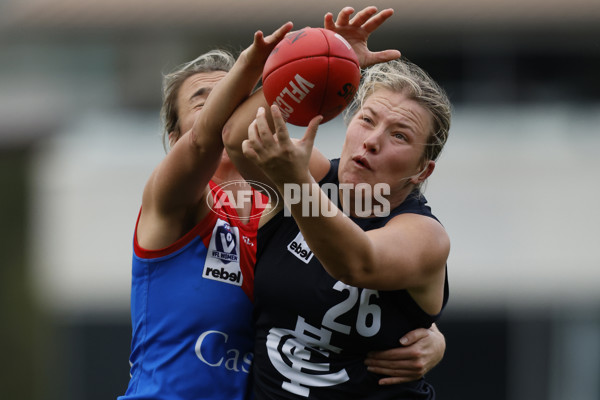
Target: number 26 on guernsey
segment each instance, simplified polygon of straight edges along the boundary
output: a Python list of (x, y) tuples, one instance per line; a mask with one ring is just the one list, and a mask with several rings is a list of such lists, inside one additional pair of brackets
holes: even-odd
[(373, 336), (379, 332), (381, 325), (381, 308), (376, 304), (370, 304), (372, 296), (379, 297), (378, 291), (369, 289), (360, 289), (343, 283), (338, 281), (333, 287), (336, 291), (348, 293), (348, 297), (341, 302), (330, 308), (323, 317), (322, 325), (336, 331), (346, 334), (350, 334), (352, 327), (335, 321), (337, 318), (350, 311), (358, 302), (359, 306), (356, 324), (356, 329), (359, 334), (364, 337), (369, 337)]

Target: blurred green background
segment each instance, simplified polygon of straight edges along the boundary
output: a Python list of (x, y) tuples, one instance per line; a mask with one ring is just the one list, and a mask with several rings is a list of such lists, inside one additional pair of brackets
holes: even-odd
[[(395, 48), (424, 68), (446, 88), (455, 108), (449, 142), (425, 191), (430, 203), (450, 233), (452, 248), (449, 264), (451, 299), (439, 326), (448, 339), (445, 360), (428, 375), (441, 399), (532, 400), (600, 400), (600, 211), (599, 160), (597, 153), (600, 143), (600, 5), (597, 0), (521, 0), (299, 1), (172, 1), (4, 0), (0, 3), (0, 243), (2, 258), (0, 269), (0, 399), (112, 399), (125, 392), (129, 374), (129, 301), (131, 238), (145, 180), (164, 154), (160, 138), (161, 74), (217, 46), (235, 53), (249, 45), (255, 30), (269, 32), (289, 19), (297, 26), (322, 26), (324, 12), (337, 13), (344, 5), (394, 7), (395, 15), (368, 41), (372, 50)], [(320, 127), (316, 144), (329, 157), (337, 156), (343, 140), (344, 126), (338, 118)]]

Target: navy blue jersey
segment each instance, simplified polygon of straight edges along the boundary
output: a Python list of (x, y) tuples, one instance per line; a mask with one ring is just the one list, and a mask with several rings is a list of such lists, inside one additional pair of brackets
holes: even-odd
[[(325, 271), (306, 243), (293, 218), (281, 212), (259, 230), (257, 261), (255, 272), (255, 305), (254, 318), (257, 337), (255, 343), (253, 369), (257, 399), (431, 399), (435, 397), (432, 387), (423, 379), (400, 385), (382, 386), (377, 383), (381, 376), (368, 372), (364, 360), (368, 351), (398, 347), (399, 339), (408, 332), (420, 327), (429, 327), (440, 315), (430, 315), (423, 311), (405, 290), (382, 291), (353, 287), (336, 280)], [(364, 231), (382, 227), (394, 216), (404, 213), (414, 213), (434, 218), (423, 196), (416, 191), (386, 217), (352, 218)], [(338, 160), (333, 160), (331, 170), (319, 184), (337, 183)], [(448, 295), (446, 284), (444, 306)]]

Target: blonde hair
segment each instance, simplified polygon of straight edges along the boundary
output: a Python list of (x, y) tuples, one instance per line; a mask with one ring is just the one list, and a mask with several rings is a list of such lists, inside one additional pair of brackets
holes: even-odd
[(219, 71), (229, 72), (235, 62), (235, 58), (229, 52), (221, 50), (212, 50), (202, 55), (191, 61), (177, 67), (174, 71), (167, 74), (163, 77), (163, 101), (160, 113), (161, 121), (163, 125), (163, 130), (162, 137), (165, 150), (169, 149), (169, 143), (168, 136), (170, 132), (177, 131), (179, 120), (178, 116), (177, 99), (179, 91), (184, 81), (191, 76), (200, 73)]
[(363, 105), (367, 98), (379, 89), (386, 89), (396, 92), (402, 92), (410, 99), (415, 101), (429, 111), (433, 118), (432, 132), (428, 135), (427, 142), (423, 156), (424, 160), (437, 160), (448, 138), (451, 120), (451, 104), (445, 92), (425, 71), (415, 64), (402, 58), (384, 63), (376, 64), (363, 71), (361, 82), (356, 95), (346, 110), (344, 116), (347, 124)]

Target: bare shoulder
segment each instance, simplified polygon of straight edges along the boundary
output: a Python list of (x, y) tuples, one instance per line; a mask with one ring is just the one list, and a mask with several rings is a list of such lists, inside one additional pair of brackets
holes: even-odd
[(428, 216), (411, 213), (396, 215), (387, 223), (385, 228), (389, 229), (388, 235), (393, 236), (400, 240), (408, 246), (422, 254), (425, 258), (430, 260), (427, 264), (440, 267), (444, 266), (450, 251), (450, 238), (444, 226), (437, 220)]
[(386, 226), (393, 226), (409, 230), (421, 231), (436, 235), (437, 236), (448, 238), (446, 230), (442, 224), (434, 218), (424, 215), (412, 213), (404, 213), (396, 216), (391, 219)]
[(151, 190), (144, 192), (141, 211), (135, 233), (137, 241), (140, 247), (149, 250), (161, 249), (169, 246), (175, 242), (183, 236), (199, 222), (204, 218), (209, 211), (211, 205), (212, 197), (207, 195), (209, 188), (207, 185), (204, 194), (196, 204), (182, 204), (181, 207), (174, 207), (166, 209), (158, 206), (156, 200), (152, 198)]

